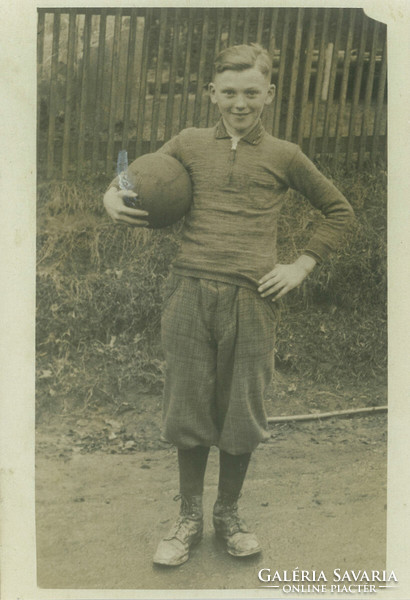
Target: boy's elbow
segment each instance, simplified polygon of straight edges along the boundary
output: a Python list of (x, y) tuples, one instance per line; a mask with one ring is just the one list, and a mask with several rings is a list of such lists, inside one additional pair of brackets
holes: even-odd
[(355, 219), (356, 218), (354, 210), (350, 203), (346, 202), (346, 220), (348, 224), (351, 224)]
[(341, 194), (340, 194), (338, 203), (334, 205), (335, 212), (338, 212), (340, 218), (348, 224), (355, 220), (355, 213), (353, 208), (349, 201)]

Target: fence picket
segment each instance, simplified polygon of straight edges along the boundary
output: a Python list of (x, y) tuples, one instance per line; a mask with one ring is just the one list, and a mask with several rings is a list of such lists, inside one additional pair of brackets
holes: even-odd
[(97, 163), (99, 158), (100, 144), (100, 136), (101, 104), (104, 84), (103, 79), (104, 58), (105, 48), (106, 29), (107, 9), (102, 9), (100, 16), (97, 65), (94, 104), (94, 125), (92, 147), (91, 169), (94, 173), (97, 168)]
[(284, 21), (282, 33), (282, 39), (280, 56), (281, 56), (279, 67), (278, 77), (276, 87), (276, 92), (275, 109), (273, 131), (274, 136), (278, 137), (281, 118), (281, 110), (283, 91), (283, 86), (286, 62), (286, 52), (288, 44), (289, 29), (290, 23), (290, 11), (286, 11), (284, 17)]
[(148, 49), (149, 45), (152, 16), (152, 9), (147, 9), (142, 48), (141, 78), (139, 90), (138, 109), (136, 136), (136, 156), (141, 156), (143, 145), (143, 138), (145, 118), (146, 94), (148, 70)]
[(59, 52), (60, 20), (60, 12), (58, 8), (54, 13), (52, 50), (51, 65), (51, 71), (49, 91), (49, 119), (48, 128), (47, 151), (47, 178), (50, 178), (53, 174), (54, 170), (55, 148), (56, 105), (56, 96), (57, 76)]
[(40, 10), (38, 14), (37, 43), (37, 71), (38, 81), (41, 81), (43, 76), (43, 70), (44, 48), (44, 39), (45, 17), (45, 13)]
[(368, 133), (369, 121), (369, 112), (371, 101), (373, 87), (375, 68), (376, 54), (379, 28), (379, 24), (376, 20), (373, 24), (372, 45), (369, 60), (369, 66), (366, 83), (365, 97), (364, 101), (362, 125), (359, 148), (358, 166), (361, 170), (365, 157), (366, 145)]
[(164, 139), (166, 142), (172, 135), (173, 118), (174, 108), (175, 87), (177, 72), (179, 41), (179, 29), (180, 9), (176, 8), (174, 15), (172, 46), (172, 53), (169, 74), (169, 85), (167, 99), (165, 122)]
[(190, 11), (188, 16), (187, 35), (187, 41), (185, 51), (185, 64), (183, 82), (183, 87), (181, 100), (180, 121), (180, 129), (186, 128), (188, 108), (190, 80), (190, 73), (191, 59), (194, 24), (194, 12)]
[(275, 48), (275, 33), (277, 25), (279, 10), (280, 9), (274, 8), (271, 12), (271, 20), (269, 33), (269, 37), (268, 50), (272, 57), (273, 57), (274, 52)]
[(262, 44), (263, 29), (265, 12), (264, 8), (259, 8), (258, 11), (257, 30), (256, 37), (256, 41), (258, 44)]
[[(132, 80), (134, 84), (132, 87), (130, 99), (131, 109), (131, 114), (136, 115), (135, 128), (136, 134), (137, 136), (138, 120), (140, 112), (140, 100), (143, 70), (143, 49), (146, 25), (146, 16), (139, 16), (137, 15), (135, 27), (136, 27), (135, 38), (135, 51), (134, 68), (132, 76)], [(133, 144), (135, 150), (136, 144), (134, 140)]]
[[(216, 57), (219, 53), (221, 49), (221, 36), (223, 24), (224, 8), (219, 8), (216, 13), (216, 31), (214, 49), (214, 54), (213, 61), (215, 61)], [(218, 110), (217, 106), (209, 101), (208, 103), (207, 120), (206, 122), (207, 126), (216, 122), (218, 113)]]
[(378, 149), (380, 138), (382, 134), (381, 127), (382, 112), (384, 107), (384, 99), (386, 83), (387, 69), (387, 41), (386, 32), (384, 32), (384, 43), (382, 53), (382, 60), (380, 69), (378, 90), (377, 91), (376, 108), (374, 122), (372, 142), (371, 157), (372, 162), (376, 161), (378, 153)]
[[(275, 52), (275, 33), (277, 24), (278, 14), (278, 9), (272, 9), (271, 16), (270, 26), (269, 31), (269, 39), (267, 47), (269, 54), (273, 59)], [(275, 99), (271, 104), (265, 107), (262, 115), (262, 119), (264, 126), (268, 132), (268, 133), (272, 134), (273, 130), (274, 108), (275, 104)]]
[(238, 10), (237, 8), (233, 8), (230, 13), (229, 26), (229, 31), (228, 42), (229, 46), (235, 44), (236, 42), (236, 31), (238, 16)]
[(285, 131), (285, 140), (291, 140), (294, 122), (294, 113), (296, 94), (296, 88), (298, 80), (298, 74), (300, 62), (300, 54), (303, 26), (304, 8), (297, 8), (297, 17), (295, 37), (291, 70), (291, 75), (289, 97)]
[(324, 69), (328, 31), (330, 19), (331, 9), (325, 9), (323, 21), (318, 59), (316, 70), (316, 78), (311, 123), (308, 150), (308, 155), (312, 160), (315, 155), (316, 142), (318, 135), (318, 122), (321, 93), (324, 75)]
[(130, 122), (130, 116), (132, 100), (132, 90), (133, 86), (131, 85), (134, 69), (136, 46), (136, 38), (137, 16), (135, 12), (129, 18), (128, 48), (125, 81), (124, 101), (123, 112), (122, 142), (121, 145), (123, 149), (128, 149), (129, 128)]
[(107, 142), (106, 157), (106, 164), (105, 168), (108, 173), (111, 171), (112, 167), (114, 152), (114, 138), (117, 102), (117, 91), (119, 68), (119, 59), (122, 18), (122, 9), (116, 9), (115, 17), (113, 45), (111, 58), (110, 79), (109, 85), (110, 93)]
[(356, 68), (352, 103), (351, 110), (349, 128), (349, 135), (346, 158), (346, 163), (349, 165), (352, 161), (354, 149), (356, 124), (356, 118), (359, 101), (362, 78), (365, 52), (367, 39), (368, 21), (363, 11), (362, 16), (362, 23), (359, 52), (356, 63)]
[(160, 15), (157, 56), (157, 61), (155, 73), (154, 92), (152, 106), (151, 132), (150, 139), (150, 152), (154, 152), (156, 149), (157, 137), (159, 121), (159, 117), (161, 98), (162, 75), (164, 54), (164, 45), (166, 34), (166, 27), (168, 14), (167, 9), (162, 9)]
[(204, 74), (206, 59), (207, 41), (209, 29), (209, 9), (203, 9), (204, 13), (201, 33), (201, 37), (199, 55), (199, 63), (197, 79), (197, 86), (194, 106), (193, 125), (196, 127), (200, 127), (201, 111), (203, 97), (204, 79)]
[(69, 168), (71, 123), (73, 96), (74, 67), (75, 51), (76, 15), (74, 9), (70, 9), (69, 14), (68, 48), (67, 51), (67, 71), (65, 93), (64, 124), (63, 137), (62, 160), (62, 174), (63, 180), (67, 178)]
[(309, 26), (307, 38), (307, 44), (305, 62), (303, 74), (303, 80), (301, 98), (300, 104), (301, 108), (298, 125), (297, 144), (302, 145), (304, 135), (305, 117), (307, 107), (309, 90), (311, 75), (314, 44), (316, 30), (317, 16), (317, 9), (313, 8), (310, 13)]
[(249, 34), (250, 20), (251, 11), (250, 7), (245, 9), (244, 18), (243, 41), (243, 45), (248, 43)]
[(339, 98), (339, 104), (335, 136), (335, 146), (333, 156), (334, 163), (339, 159), (340, 144), (340, 140), (342, 136), (342, 128), (345, 111), (349, 72), (351, 60), (351, 56), (353, 40), (356, 12), (352, 11), (349, 15), (348, 31), (345, 48), (341, 86)]
[(83, 170), (84, 160), (85, 138), (85, 130), (87, 119), (87, 108), (89, 83), (90, 63), (90, 47), (92, 14), (88, 8), (84, 20), (83, 57), (80, 74), (81, 87), (80, 92), (80, 102), (78, 126), (77, 162), (77, 173), (79, 173)]
[(322, 138), (321, 157), (326, 158), (328, 151), (329, 133), (332, 116), (333, 99), (334, 93), (339, 52), (341, 33), (343, 18), (343, 9), (338, 9), (337, 17), (335, 41), (334, 45), (330, 71), (329, 83), (325, 114), (325, 118)]
[(39, 155), (40, 149), (40, 131), (42, 123), (41, 101), (40, 92), (40, 84), (43, 79), (43, 68), (44, 46), (45, 12), (39, 12), (38, 17), (37, 42), (37, 152)]

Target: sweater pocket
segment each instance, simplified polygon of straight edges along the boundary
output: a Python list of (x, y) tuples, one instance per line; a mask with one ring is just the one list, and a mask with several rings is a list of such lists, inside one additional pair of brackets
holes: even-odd
[(277, 206), (279, 208), (284, 194), (286, 190), (276, 182), (272, 181), (272, 177), (265, 176), (257, 178), (250, 177), (248, 183), (249, 197), (254, 208), (258, 208), (262, 210), (271, 209)]

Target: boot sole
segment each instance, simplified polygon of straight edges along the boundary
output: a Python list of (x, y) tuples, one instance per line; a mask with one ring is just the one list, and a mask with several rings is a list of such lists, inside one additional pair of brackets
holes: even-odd
[(225, 546), (226, 551), (232, 556), (239, 558), (244, 558), (256, 555), (262, 552), (262, 548), (259, 546), (255, 549), (249, 552), (242, 553), (233, 551), (231, 548), (229, 548), (227, 539), (222, 535), (224, 534), (217, 532), (219, 531), (215, 531), (215, 535), (217, 539), (221, 541)]
[(182, 555), (184, 556), (176, 562), (169, 562), (157, 560), (156, 561), (154, 557), (153, 563), (158, 565), (165, 566), (174, 567), (179, 566), (183, 564), (188, 561), (190, 556), (189, 551), (190, 549), (199, 544), (202, 539), (203, 535), (201, 533), (201, 535), (193, 539), (191, 543), (188, 551), (186, 555)]
[(252, 556), (254, 556), (261, 553), (262, 552), (262, 548), (260, 547), (250, 552), (244, 553), (236, 553), (227, 547), (227, 552), (232, 556), (240, 558), (244, 558)]

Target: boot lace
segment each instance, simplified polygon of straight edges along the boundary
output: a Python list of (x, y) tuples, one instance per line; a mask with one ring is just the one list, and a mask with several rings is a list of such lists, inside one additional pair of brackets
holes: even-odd
[(167, 539), (174, 537), (184, 542), (188, 537), (197, 533), (197, 529), (201, 520), (201, 516), (195, 503), (185, 496), (179, 494), (174, 497), (174, 501), (181, 500), (181, 505), (180, 514), (170, 531)]

